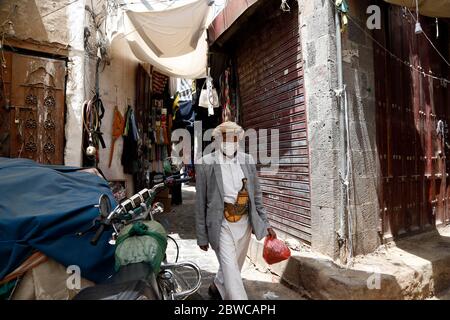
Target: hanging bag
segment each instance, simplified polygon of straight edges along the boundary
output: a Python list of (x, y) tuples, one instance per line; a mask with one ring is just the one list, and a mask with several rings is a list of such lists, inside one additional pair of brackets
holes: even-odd
[[(212, 82), (212, 78), (207, 78), (205, 82), (202, 87), (199, 99), (199, 105), (200, 107), (204, 107), (209, 109), (209, 114), (213, 113), (213, 108), (218, 108), (220, 104), (219, 103), (219, 99), (217, 91), (213, 86)], [(205, 85), (207, 85), (206, 89)]]

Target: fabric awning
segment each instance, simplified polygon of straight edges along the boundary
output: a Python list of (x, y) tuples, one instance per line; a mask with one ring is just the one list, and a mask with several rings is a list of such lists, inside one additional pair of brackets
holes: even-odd
[(210, 8), (206, 0), (202, 0), (189, 3), (185, 5), (160, 11), (156, 11), (138, 12), (129, 10), (125, 13), (130, 22), (147, 46), (159, 57), (174, 57), (186, 54), (195, 50), (205, 27), (206, 20)]
[[(182, 0), (169, 2), (165, 1), (147, 2), (143, 1), (140, 3), (135, 0), (124, 1), (122, 9), (120, 30), (114, 35), (112, 41), (118, 38), (125, 38), (131, 50), (138, 60), (149, 63), (159, 70), (167, 75), (174, 77), (191, 78), (191, 79), (203, 77), (206, 75), (208, 49), (206, 29), (213, 17), (213, 11), (209, 0)], [(151, 7), (148, 3), (152, 3)]]
[[(440, 18), (450, 18), (450, 0), (418, 0), (419, 7), (419, 11), (421, 15)], [(416, 9), (416, 0), (384, 0), (385, 2), (410, 8), (411, 9)]]

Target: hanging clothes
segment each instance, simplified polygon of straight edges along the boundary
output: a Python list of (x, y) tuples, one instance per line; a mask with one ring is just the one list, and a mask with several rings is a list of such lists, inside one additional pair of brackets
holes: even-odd
[(139, 135), (136, 123), (133, 109), (129, 105), (128, 107), (125, 119), (126, 119), (125, 126), (123, 134), (124, 143), (123, 144), (123, 151), (121, 159), (121, 162), (124, 168), (124, 173), (129, 174), (135, 174), (138, 170), (138, 145)]
[(169, 94), (172, 99), (174, 98), (177, 92), (177, 86), (178, 78), (172, 77), (170, 77), (169, 80)]
[(163, 74), (162, 74), (155, 70), (153, 70), (152, 75), (152, 93), (157, 94), (163, 94), (166, 86), (169, 80), (169, 77)]
[(162, 109), (161, 119), (161, 123), (163, 139), (163, 144), (168, 145), (169, 143), (168, 124), (168, 122), (167, 109), (165, 108)]
[(193, 81), (190, 79), (178, 78), (177, 81), (177, 90), (176, 90), (179, 94), (179, 100), (182, 101), (192, 101), (193, 97), (192, 93), (193, 93), (192, 87)]
[(179, 114), (181, 119), (188, 125), (192, 125), (195, 120), (195, 115), (194, 110), (192, 106), (192, 101), (190, 100), (188, 101), (180, 101), (179, 106)]
[(114, 111), (113, 121), (112, 128), (112, 137), (109, 161), (108, 167), (111, 167), (112, 160), (114, 152), (115, 143), (117, 139), (119, 139), (122, 134), (123, 134), (125, 122), (124, 123), (124, 118), (120, 112), (117, 106), (115, 106)]
[(173, 108), (174, 115), (173, 117), (172, 130), (180, 128), (184, 128), (193, 127), (195, 119), (195, 112), (193, 107), (192, 100), (184, 101), (179, 101), (178, 93), (174, 101)]

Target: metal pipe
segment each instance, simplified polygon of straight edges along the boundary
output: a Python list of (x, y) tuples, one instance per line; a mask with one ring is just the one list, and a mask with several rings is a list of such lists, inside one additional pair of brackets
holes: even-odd
[(342, 90), (343, 88), (343, 76), (342, 55), (342, 47), (341, 28), (340, 19), (338, 10), (335, 7), (335, 14), (336, 38), (337, 56), (337, 60), (338, 82), (338, 86), (339, 86), (338, 90)]
[(337, 59), (336, 63), (337, 65), (338, 87), (335, 92), (338, 100), (339, 114), (339, 131), (342, 150), (342, 155), (340, 165), (340, 178), (344, 183), (341, 184), (342, 188), (341, 205), (339, 216), (339, 223), (340, 223), (338, 232), (339, 242), (342, 246), (343, 241), (347, 238), (345, 224), (345, 219), (347, 212), (347, 188), (345, 184), (345, 180), (347, 176), (348, 169), (347, 165), (346, 134), (346, 129), (345, 109), (343, 103), (344, 80), (343, 75), (342, 49), (341, 26), (339, 12), (335, 6), (335, 27)]

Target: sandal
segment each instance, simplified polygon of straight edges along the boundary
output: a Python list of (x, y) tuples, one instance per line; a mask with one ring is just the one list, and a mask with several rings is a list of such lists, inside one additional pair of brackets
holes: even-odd
[(209, 285), (208, 293), (211, 298), (218, 300), (223, 300), (219, 291), (214, 283), (211, 283), (210, 287)]

